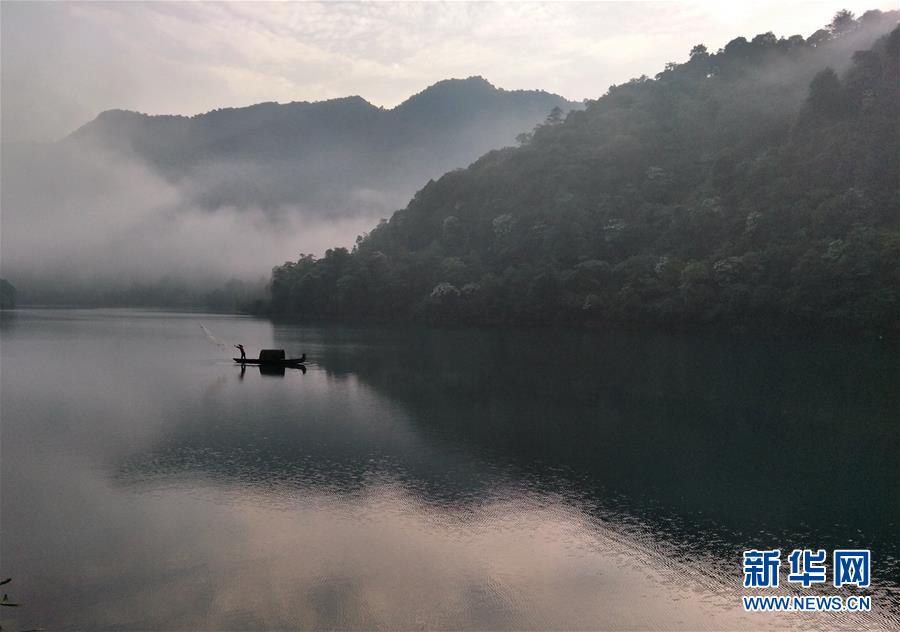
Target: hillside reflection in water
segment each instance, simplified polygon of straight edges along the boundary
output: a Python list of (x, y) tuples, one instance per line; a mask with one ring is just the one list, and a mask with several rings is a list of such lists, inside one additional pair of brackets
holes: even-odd
[[(306, 374), (262, 375), (221, 360), (200, 334), (196, 316), (127, 312), (36, 312), (23, 314), (3, 328), (3, 560), (29, 607), (21, 624), (61, 627), (175, 628), (370, 627), (551, 628), (702, 628), (784, 626), (778, 615), (749, 617), (740, 611), (740, 551), (747, 546), (867, 546), (875, 550), (876, 611), (867, 616), (823, 615), (791, 618), (799, 626), (897, 626), (896, 460), (896, 356), (877, 344), (833, 345), (626, 334), (363, 329), (295, 327), (242, 318), (203, 317), (218, 335), (254, 346), (304, 351), (312, 358)], [(30, 377), (9, 370), (10, 358), (30, 369)]]

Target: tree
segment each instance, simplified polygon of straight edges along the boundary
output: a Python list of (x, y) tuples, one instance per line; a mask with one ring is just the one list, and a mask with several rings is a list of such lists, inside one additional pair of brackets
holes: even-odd
[(751, 42), (752, 45), (759, 47), (771, 47), (775, 45), (778, 41), (773, 32), (767, 32), (762, 34), (755, 36)]
[(810, 85), (808, 100), (809, 105), (813, 112), (830, 116), (836, 116), (845, 112), (847, 105), (845, 96), (838, 76), (832, 68), (827, 68), (815, 76)]
[(844, 9), (837, 12), (828, 26), (828, 30), (835, 35), (840, 35), (849, 31), (856, 27), (857, 23), (855, 19), (855, 15), (849, 10)]
[(558, 106), (553, 107), (545, 120), (545, 125), (556, 125), (562, 122), (563, 118), (563, 110)]
[(832, 32), (827, 29), (819, 29), (807, 38), (806, 42), (814, 47), (818, 46), (832, 38)]

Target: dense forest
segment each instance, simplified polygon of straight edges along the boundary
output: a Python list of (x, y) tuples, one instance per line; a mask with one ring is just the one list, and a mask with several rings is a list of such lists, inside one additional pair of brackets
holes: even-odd
[(605, 95), (566, 115), (555, 109), (540, 126), (519, 137), (520, 146), (490, 152), (468, 167), (427, 183), (404, 208), (359, 239), (352, 251), (334, 247), (321, 258), (304, 255), (273, 270), (268, 311), (274, 318), (496, 323), (728, 328), (732, 330), (797, 327), (897, 331), (900, 308), (900, 216), (898, 202), (898, 12), (871, 11), (858, 18), (842, 10), (827, 27), (808, 37), (779, 38), (770, 33), (735, 39), (714, 54), (697, 44), (685, 63), (671, 63), (654, 78), (641, 77), (609, 89)]

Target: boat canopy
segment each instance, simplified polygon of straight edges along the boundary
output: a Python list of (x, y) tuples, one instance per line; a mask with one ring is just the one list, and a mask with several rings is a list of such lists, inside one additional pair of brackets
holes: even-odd
[(259, 356), (259, 362), (280, 362), (286, 359), (285, 351), (282, 349), (265, 349), (260, 351)]

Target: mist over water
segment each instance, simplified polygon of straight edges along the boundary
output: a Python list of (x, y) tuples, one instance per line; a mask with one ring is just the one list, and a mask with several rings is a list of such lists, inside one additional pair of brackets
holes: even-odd
[(351, 245), (356, 235), (378, 222), (378, 213), (335, 217), (287, 206), (273, 211), (250, 207), (203, 208), (193, 203), (185, 189), (165, 179), (137, 158), (88, 145), (3, 145), (3, 219), (1, 263), (5, 276), (19, 282), (27, 295), (29, 285), (83, 288), (123, 287), (133, 283), (153, 283), (169, 276), (189, 285), (214, 286), (230, 278), (253, 279), (267, 276), (272, 266), (305, 252), (321, 254), (328, 246)]

